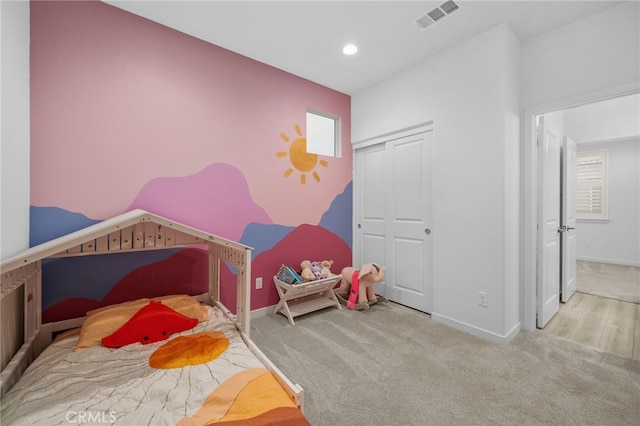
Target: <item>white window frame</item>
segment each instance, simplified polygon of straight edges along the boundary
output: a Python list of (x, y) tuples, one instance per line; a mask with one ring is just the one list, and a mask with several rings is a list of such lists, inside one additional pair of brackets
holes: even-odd
[(580, 151), (576, 153), (576, 218), (579, 220), (608, 220), (608, 150), (598, 150), (596, 151)]
[(341, 117), (308, 108), (306, 114), (306, 130), (307, 152), (332, 157), (341, 157)]

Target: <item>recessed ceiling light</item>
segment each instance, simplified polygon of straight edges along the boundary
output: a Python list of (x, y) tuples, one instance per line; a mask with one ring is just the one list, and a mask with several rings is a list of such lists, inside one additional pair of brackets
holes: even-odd
[(358, 49), (356, 45), (352, 44), (348, 44), (343, 47), (343, 53), (347, 55), (352, 55), (356, 53)]

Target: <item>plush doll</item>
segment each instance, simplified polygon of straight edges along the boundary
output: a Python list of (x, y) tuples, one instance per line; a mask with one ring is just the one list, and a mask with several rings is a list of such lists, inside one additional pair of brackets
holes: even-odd
[(316, 261), (312, 261), (311, 264), (311, 270), (314, 275), (314, 280), (322, 279), (322, 268), (321, 263)]
[(334, 291), (342, 302), (346, 302), (347, 309), (369, 309), (370, 305), (377, 303), (378, 299), (386, 302), (386, 298), (376, 295), (374, 289), (374, 284), (383, 281), (385, 268), (372, 263), (372, 264), (363, 264), (359, 270), (352, 267), (346, 267), (341, 271), (342, 277), (340, 287)]
[(329, 278), (334, 276), (330, 269), (333, 263), (333, 260), (325, 260), (321, 262), (321, 275), (323, 279), (325, 278)]
[(308, 260), (303, 260), (301, 263), (301, 271), (300, 275), (304, 282), (307, 282), (315, 280), (316, 278), (311, 268), (312, 266), (312, 262)]

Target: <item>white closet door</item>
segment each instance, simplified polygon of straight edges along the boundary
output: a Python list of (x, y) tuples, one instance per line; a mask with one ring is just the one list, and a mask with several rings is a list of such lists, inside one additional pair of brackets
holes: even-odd
[(432, 240), (429, 222), (429, 203), (431, 199), (430, 180), (430, 156), (432, 132), (427, 132), (387, 142), (387, 148), (390, 166), (388, 168), (387, 192), (390, 196), (387, 203), (387, 251), (389, 267), (387, 282), (387, 297), (392, 300), (424, 312), (431, 312), (432, 308), (431, 286), (432, 274)]
[(391, 300), (425, 312), (432, 312), (432, 238), (430, 226), (430, 208), (431, 192), (430, 167), (433, 131), (426, 132), (395, 138), (391, 136), (384, 142), (356, 151), (356, 177), (354, 203), (356, 224), (354, 256), (358, 263), (377, 263), (387, 268), (384, 284), (376, 285), (376, 292)]
[[(356, 268), (365, 263), (374, 263), (385, 266), (387, 262), (386, 253), (386, 207), (387, 201), (385, 189), (386, 185), (384, 171), (386, 167), (386, 155), (385, 144), (379, 144), (356, 151), (356, 163), (354, 203), (354, 210), (356, 214), (356, 226), (354, 242), (354, 259)], [(384, 294), (384, 286), (375, 289), (378, 294)]]

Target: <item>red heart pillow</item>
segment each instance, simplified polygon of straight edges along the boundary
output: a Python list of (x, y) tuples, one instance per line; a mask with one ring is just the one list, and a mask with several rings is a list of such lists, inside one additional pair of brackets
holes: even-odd
[(198, 319), (188, 317), (172, 309), (158, 301), (150, 301), (150, 303), (142, 308), (131, 318), (111, 335), (107, 336), (102, 339), (102, 344), (107, 347), (115, 348), (138, 342), (145, 344), (152, 343), (168, 339), (171, 334), (191, 329), (197, 325)]

